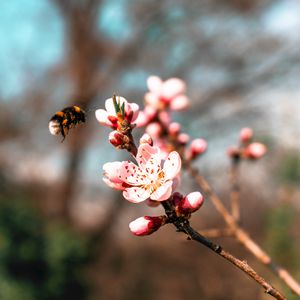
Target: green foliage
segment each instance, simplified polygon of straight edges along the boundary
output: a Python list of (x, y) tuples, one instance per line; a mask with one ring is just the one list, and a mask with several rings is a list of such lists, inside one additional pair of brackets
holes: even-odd
[(279, 169), (280, 179), (282, 183), (282, 181), (286, 183), (298, 185), (300, 180), (300, 155), (297, 153), (290, 153), (290, 154), (286, 156), (283, 160)]
[(7, 300), (19, 299), (26, 300), (41, 300), (84, 299), (86, 294), (86, 285), (83, 278), (82, 269), (87, 258), (87, 250), (85, 241), (69, 229), (63, 226), (53, 225), (49, 226), (44, 219), (42, 219), (36, 211), (26, 204), (24, 199), (19, 198), (14, 200), (0, 199), (0, 300)]
[(270, 212), (267, 219), (266, 236), (266, 244), (269, 254), (273, 257), (274, 261), (285, 266), (286, 268), (293, 269), (297, 268), (297, 256), (296, 247), (294, 243), (294, 240), (291, 235), (291, 230), (295, 220), (295, 213), (293, 209), (290, 205), (286, 204), (281, 204), (280, 206)]

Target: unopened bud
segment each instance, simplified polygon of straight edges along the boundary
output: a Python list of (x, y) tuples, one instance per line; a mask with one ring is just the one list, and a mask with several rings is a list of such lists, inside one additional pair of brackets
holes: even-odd
[(117, 131), (112, 131), (111, 133), (110, 131), (109, 138), (109, 142), (114, 146), (117, 148), (121, 147), (124, 143), (125, 136), (121, 133)]
[(150, 144), (148, 145), (153, 146), (153, 141), (150, 135), (146, 133), (140, 138), (140, 144)]
[(260, 143), (250, 143), (245, 150), (244, 154), (247, 158), (256, 159), (260, 158), (261, 157), (265, 154), (267, 150), (266, 146)]
[(156, 122), (152, 122), (154, 123), (150, 123), (146, 128), (146, 132), (151, 136), (156, 138), (159, 137), (162, 131), (162, 128), (160, 124)]
[(161, 226), (165, 224), (166, 220), (166, 217), (164, 216), (152, 217), (154, 216), (144, 216), (132, 221), (129, 225), (130, 230), (134, 235), (138, 236), (142, 236), (149, 235), (158, 230)]
[(194, 139), (191, 143), (189, 150), (188, 155), (187, 155), (189, 159), (193, 159), (197, 157), (198, 155), (202, 154), (206, 151), (207, 147), (207, 142), (203, 139)]
[(174, 136), (178, 135), (181, 129), (181, 125), (180, 124), (176, 122), (172, 122), (169, 126), (168, 130), (170, 134)]
[(187, 214), (192, 213), (198, 210), (202, 205), (204, 201), (204, 199), (203, 195), (199, 192), (193, 192), (191, 193), (190, 193), (181, 200), (178, 204), (176, 208), (177, 212), (181, 214)]
[(179, 133), (177, 140), (180, 144), (185, 145), (187, 144), (190, 138), (188, 134), (182, 133), (180, 135)]
[(159, 119), (163, 125), (167, 127), (170, 123), (171, 122), (171, 118), (169, 112), (165, 111), (161, 111), (159, 114)]
[(250, 128), (242, 128), (240, 132), (240, 141), (243, 143), (249, 143), (251, 140), (253, 136), (253, 130)]

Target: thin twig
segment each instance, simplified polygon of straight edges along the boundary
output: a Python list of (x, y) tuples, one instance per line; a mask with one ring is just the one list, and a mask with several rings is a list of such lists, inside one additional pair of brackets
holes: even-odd
[(208, 238), (226, 237), (229, 237), (233, 236), (233, 230), (229, 228), (212, 228), (208, 229), (205, 229), (197, 231), (202, 235)]
[(231, 211), (233, 218), (237, 221), (235, 222), (239, 222), (240, 218), (240, 191), (238, 179), (238, 175), (240, 159), (237, 157), (232, 158), (230, 173), (230, 181), (231, 185), (230, 194)]
[(271, 285), (252, 268), (248, 264), (246, 261), (242, 261), (238, 259), (228, 252), (224, 250), (221, 246), (214, 243), (205, 237), (200, 234), (191, 227), (188, 220), (184, 218), (177, 217), (174, 210), (168, 201), (165, 201), (161, 203), (165, 209), (167, 215), (170, 223), (171, 223), (176, 227), (178, 232), (183, 232), (188, 235), (189, 238), (202, 244), (240, 269), (264, 288), (266, 293), (270, 294), (270, 295), (279, 300), (288, 300), (278, 290)]
[(300, 286), (299, 284), (288, 271), (272, 262), (270, 256), (255, 243), (250, 237), (235, 221), (235, 220), (227, 210), (218, 196), (212, 189), (206, 180), (199, 174), (198, 170), (194, 168), (188, 163), (186, 163), (185, 167), (190, 174), (195, 180), (199, 186), (203, 191), (211, 200), (213, 204), (217, 210), (222, 216), (227, 224), (233, 231), (234, 235), (239, 242), (247, 249), (261, 262), (271, 269), (279, 278), (283, 280), (290, 289), (300, 297)]

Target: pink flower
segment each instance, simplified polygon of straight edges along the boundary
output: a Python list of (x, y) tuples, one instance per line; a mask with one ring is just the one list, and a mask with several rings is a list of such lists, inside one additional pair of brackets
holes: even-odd
[(109, 186), (120, 189), (124, 187), (123, 196), (129, 201), (136, 203), (141, 202), (149, 198), (152, 200), (161, 201), (167, 200), (171, 195), (173, 187), (177, 180), (177, 176), (181, 168), (181, 160), (179, 154), (175, 151), (171, 152), (165, 161), (163, 161), (162, 156), (158, 147), (151, 146), (148, 144), (140, 144), (136, 158), (138, 165), (135, 164), (129, 161), (124, 161), (120, 163), (116, 162), (109, 165), (105, 163), (105, 176)]
[[(96, 110), (95, 114), (97, 119), (100, 124), (111, 127), (114, 129), (117, 129), (120, 123), (125, 120), (132, 125), (137, 118), (139, 113), (139, 106), (135, 103), (129, 103), (124, 97), (117, 96), (115, 98), (120, 110), (119, 112), (116, 111), (116, 107), (114, 102), (114, 98), (110, 98), (105, 101), (105, 106), (106, 110), (102, 109)], [(124, 116), (122, 111), (121, 107), (124, 107)]]
[(171, 110), (179, 111), (186, 109), (189, 105), (189, 99), (184, 95), (186, 88), (185, 83), (181, 80), (177, 78), (171, 78), (163, 82), (159, 77), (155, 76), (150, 76), (147, 81), (147, 84), (150, 92), (148, 92), (145, 96), (146, 103), (158, 109), (159, 110), (169, 106)]
[(154, 217), (150, 216), (145, 216), (137, 219), (133, 221), (129, 224), (130, 231), (135, 235), (138, 236), (142, 236), (149, 235), (158, 230), (161, 226), (165, 224), (166, 218), (165, 216)]
[(266, 146), (260, 143), (250, 143), (245, 150), (245, 155), (247, 158), (256, 159), (260, 158), (261, 157), (265, 154), (267, 150)]
[(250, 142), (253, 136), (253, 130), (250, 128), (242, 128), (240, 132), (240, 140), (242, 143), (246, 143)]

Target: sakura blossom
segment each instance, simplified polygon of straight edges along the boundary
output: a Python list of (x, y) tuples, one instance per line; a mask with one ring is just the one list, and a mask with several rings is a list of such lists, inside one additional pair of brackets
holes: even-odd
[(145, 96), (146, 104), (156, 108), (156, 109), (161, 110), (168, 106), (172, 110), (176, 111), (180, 111), (186, 109), (189, 105), (189, 101), (188, 97), (184, 94), (186, 89), (186, 85), (181, 79), (175, 78), (171, 78), (163, 82), (160, 77), (154, 76), (150, 76), (147, 81), (148, 89), (149, 87), (149, 92)]
[[(108, 126), (114, 129), (117, 129), (120, 123), (125, 120), (130, 124), (133, 124), (137, 118), (139, 113), (139, 108), (138, 104), (134, 103), (130, 103), (123, 97), (118, 96), (116, 97), (110, 98), (105, 101), (105, 109), (100, 109), (96, 110), (95, 114), (97, 119), (99, 123), (105, 126)], [(119, 110), (119, 112), (116, 107), (116, 103)], [(123, 112), (122, 110), (123, 107)]]
[(137, 165), (129, 161), (115, 162), (104, 165), (104, 181), (111, 187), (118, 189), (123, 189), (123, 194), (124, 198), (131, 202), (136, 203), (142, 202), (149, 198), (152, 200), (161, 201), (167, 200), (171, 196), (174, 186), (178, 180), (177, 178), (181, 168), (181, 160), (179, 155), (176, 151), (170, 152), (165, 161), (163, 158), (158, 147), (152, 146), (148, 144), (141, 144), (136, 155)]

